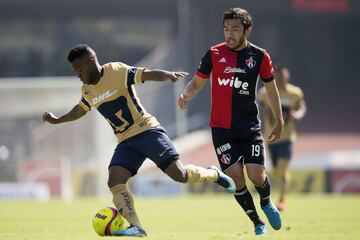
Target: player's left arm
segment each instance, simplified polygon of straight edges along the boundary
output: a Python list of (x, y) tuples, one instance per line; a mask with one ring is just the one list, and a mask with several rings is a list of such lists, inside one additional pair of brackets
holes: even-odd
[(266, 105), (260, 104), (260, 110), (259, 108), (260, 112), (260, 115), (262, 120), (265, 119), (263, 120), (269, 119), (269, 115), (272, 114), (268, 111), (270, 110), (265, 106)]
[(158, 69), (150, 70), (145, 68), (141, 76), (141, 80), (142, 82), (149, 81), (165, 81), (170, 80), (173, 82), (175, 82), (181, 78), (187, 77), (186, 76), (190, 73), (179, 71), (170, 71)]
[(280, 97), (274, 76), (274, 70), (272, 66), (272, 62), (270, 57), (268, 53), (264, 50), (264, 55), (261, 62), (260, 67), (260, 76), (264, 83), (271, 110), (274, 116), (275, 121), (275, 125), (269, 137), (268, 138), (268, 142), (272, 142), (280, 138), (284, 128), (284, 122), (282, 113)]
[(266, 90), (264, 86), (263, 88), (261, 88), (258, 94), (258, 100), (260, 108), (259, 107), (260, 113), (260, 115), (262, 119), (267, 119), (269, 118), (269, 114), (271, 114), (270, 110), (266, 103), (267, 102), (266, 97), (267, 99)]
[(268, 98), (270, 104), (271, 110), (274, 116), (275, 120), (275, 125), (269, 137), (268, 136), (268, 141), (271, 142), (276, 140), (280, 138), (283, 131), (284, 126), (284, 122), (281, 109), (281, 105), (279, 93), (276, 84), (275, 80), (273, 80), (268, 82), (264, 82), (265, 87)]

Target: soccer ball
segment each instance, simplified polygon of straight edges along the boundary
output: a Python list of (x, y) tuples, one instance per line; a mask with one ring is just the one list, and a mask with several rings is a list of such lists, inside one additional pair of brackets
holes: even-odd
[(109, 207), (105, 207), (97, 212), (93, 218), (92, 220), (92, 224), (95, 231), (98, 235), (103, 236), (110, 236), (113, 231), (126, 229), (125, 228), (125, 220), (115, 208)]

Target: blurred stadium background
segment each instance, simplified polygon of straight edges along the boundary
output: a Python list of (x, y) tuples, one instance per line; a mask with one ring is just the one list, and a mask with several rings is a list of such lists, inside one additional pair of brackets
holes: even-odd
[[(299, 126), (299, 136), (292, 165), (294, 171), (291, 192), (311, 192), (360, 193), (360, 93), (360, 82), (357, 75), (360, 49), (360, 2), (355, 0), (275, 0), (271, 1), (235, 0), (210, 1), (206, 0), (154, 0), (50, 1), (0, 0), (0, 200), (28, 199), (46, 200), (53, 196), (69, 200), (74, 197), (97, 196), (108, 198), (109, 194), (106, 184), (107, 165), (117, 144), (109, 126), (95, 110), (79, 121), (56, 126), (42, 123), (41, 119), (43, 111), (52, 111), (59, 114), (69, 110), (80, 100), (80, 81), (75, 77), (65, 58), (69, 48), (78, 43), (87, 43), (94, 48), (101, 63), (109, 61), (121, 61), (137, 66), (194, 72), (203, 54), (210, 46), (223, 40), (222, 23), (222, 13), (230, 7), (238, 6), (248, 9), (254, 18), (254, 30), (249, 40), (267, 49), (274, 62), (282, 62), (288, 65), (292, 75), (292, 82), (304, 90), (308, 113)], [(185, 163), (191, 162), (205, 166), (216, 163), (208, 129), (209, 105), (209, 83), (192, 103), (186, 112), (180, 112), (175, 101), (188, 80), (178, 83), (148, 83), (136, 87), (142, 101), (148, 111), (157, 117), (175, 141)], [(180, 195), (189, 192), (202, 192), (219, 191), (211, 186), (183, 186), (172, 182), (158, 171), (151, 162), (146, 162), (141, 172), (131, 183), (132, 189), (137, 195), (148, 196)]]

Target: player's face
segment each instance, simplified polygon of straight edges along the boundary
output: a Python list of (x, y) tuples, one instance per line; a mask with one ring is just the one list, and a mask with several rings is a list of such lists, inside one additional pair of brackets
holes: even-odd
[(248, 28), (248, 29), (244, 31), (244, 27), (240, 19), (226, 19), (224, 22), (224, 33), (226, 45), (229, 49), (234, 50), (239, 50), (245, 46), (243, 46), (245, 41), (245, 40), (250, 33), (251, 29), (252, 28)]
[(73, 61), (72, 66), (77, 75), (84, 84), (93, 84), (97, 81), (95, 72), (97, 68), (94, 59), (88, 56), (84, 56), (84, 57), (76, 59)]
[(290, 77), (290, 73), (287, 68), (283, 69), (275, 73), (275, 76), (276, 80), (280, 83), (278, 84), (284, 86), (289, 83)]

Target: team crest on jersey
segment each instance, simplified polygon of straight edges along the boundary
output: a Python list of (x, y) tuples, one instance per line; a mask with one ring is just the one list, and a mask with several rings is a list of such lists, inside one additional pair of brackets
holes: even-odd
[(247, 65), (251, 70), (254, 66), (255, 68), (256, 62), (257, 61), (253, 60), (253, 57), (248, 58), (250, 59), (245, 60), (246, 65)]
[(223, 154), (221, 158), (220, 157), (220, 161), (224, 163), (225, 164), (229, 164), (231, 160), (231, 155), (229, 154)]

